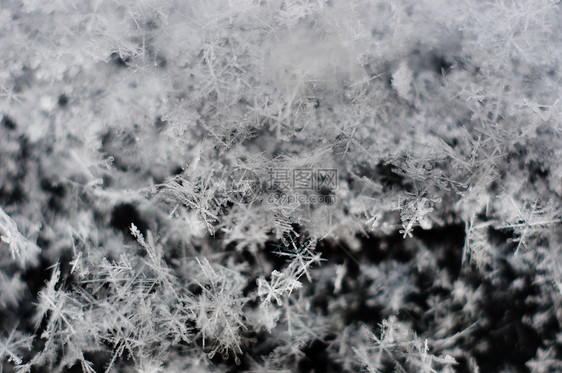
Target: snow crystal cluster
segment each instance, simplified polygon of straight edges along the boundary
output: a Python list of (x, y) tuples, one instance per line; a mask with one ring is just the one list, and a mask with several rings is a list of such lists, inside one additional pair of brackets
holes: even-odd
[(3, 0), (0, 11), (0, 372), (556, 372), (562, 368), (562, 4), (553, 0), (111, 0)]

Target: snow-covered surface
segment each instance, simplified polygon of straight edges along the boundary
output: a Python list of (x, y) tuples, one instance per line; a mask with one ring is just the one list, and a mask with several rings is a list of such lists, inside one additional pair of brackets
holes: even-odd
[[(562, 71), (562, 4), (551, 0), (497, 0), (493, 1), (389, 0), (326, 1), (322, 0), (68, 1), (5, 0), (0, 7), (0, 371), (168, 372), (277, 371), (323, 372), (358, 371), (464, 372), (521, 371), (546, 372), (562, 370)], [(298, 188), (296, 176), (314, 175), (312, 188)]]

